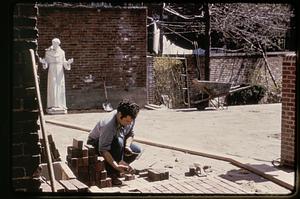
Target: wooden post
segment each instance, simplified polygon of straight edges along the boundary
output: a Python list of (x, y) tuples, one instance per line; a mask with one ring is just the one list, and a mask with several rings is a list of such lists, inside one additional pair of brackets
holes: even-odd
[(34, 51), (31, 49), (29, 49), (30, 52), (33, 69), (35, 84), (36, 89), (36, 93), (38, 101), (40, 117), (40, 122), (42, 134), (44, 142), (44, 146), (46, 151), (46, 156), (48, 167), (48, 171), (50, 178), (51, 188), (52, 192), (56, 192), (55, 183), (54, 171), (53, 168), (52, 161), (49, 144), (48, 141), (48, 137), (45, 128), (45, 123), (44, 116), (41, 99), (39, 85), (37, 75), (37, 70), (36, 72), (37, 64), (36, 66)]
[(204, 8), (205, 26), (205, 36), (206, 40), (205, 44), (205, 69), (204, 76), (205, 80), (209, 81), (210, 71), (210, 38), (210, 18), (209, 7), (208, 3), (204, 3)]
[[(159, 28), (160, 32), (159, 39), (159, 46), (158, 55), (161, 56), (163, 55), (163, 36), (164, 32), (163, 30), (163, 26), (160, 26)], [(159, 20), (162, 21), (163, 19), (163, 14), (164, 10), (163, 8), (165, 4), (164, 2), (161, 8), (160, 16)]]

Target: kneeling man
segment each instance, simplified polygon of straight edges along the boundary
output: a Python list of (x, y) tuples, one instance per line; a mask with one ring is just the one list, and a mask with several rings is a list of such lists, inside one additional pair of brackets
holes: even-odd
[(113, 185), (121, 185), (122, 181), (118, 179), (120, 172), (128, 171), (132, 168), (128, 165), (134, 161), (141, 151), (140, 147), (136, 144), (132, 143), (134, 135), (133, 129), (135, 124), (135, 120), (139, 112), (139, 106), (135, 103), (128, 100), (122, 100), (119, 104), (116, 110), (112, 111), (106, 119), (100, 120), (89, 134), (87, 144), (94, 146), (97, 151), (99, 155), (103, 156), (105, 160), (105, 165), (107, 172), (108, 176), (111, 177)]

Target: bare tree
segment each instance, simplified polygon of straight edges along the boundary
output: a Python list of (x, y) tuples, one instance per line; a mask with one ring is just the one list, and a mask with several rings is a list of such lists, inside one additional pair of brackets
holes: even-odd
[(210, 4), (211, 30), (221, 34), (225, 40), (224, 44), (229, 44), (229, 48), (235, 48), (233, 49), (228, 49), (232, 51), (253, 52), (261, 53), (264, 59), (266, 66), (274, 84), (278, 88), (275, 80), (271, 72), (267, 58), (266, 52), (272, 50), (283, 51), (285, 46), (280, 44), (280, 43), (285, 41), (286, 33), (292, 28), (290, 22), (294, 14), (292, 6), (288, 4), (262, 4), (240, 3), (233, 4)]
[(226, 40), (232, 42), (236, 48), (244, 49), (243, 51), (261, 51), (265, 52), (269, 50), (283, 50), (283, 46), (279, 44), (281, 40), (285, 38), (287, 31), (291, 29), (290, 21), (294, 14), (291, 5), (287, 4), (262, 4), (240, 3), (236, 3), (232, 4), (210, 4), (211, 26), (211, 30), (221, 33)]

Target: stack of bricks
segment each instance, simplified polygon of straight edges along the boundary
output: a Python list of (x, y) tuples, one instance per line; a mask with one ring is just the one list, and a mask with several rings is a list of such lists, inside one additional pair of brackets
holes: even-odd
[(111, 178), (107, 177), (107, 172), (105, 169), (104, 158), (97, 155), (95, 150), (93, 146), (89, 145), (83, 145), (83, 141), (73, 139), (73, 145), (67, 147), (67, 163), (70, 168), (73, 172), (77, 178), (79, 180), (89, 186), (93, 186), (95, 185), (99, 187), (99, 188), (110, 187), (112, 186)]
[[(58, 149), (56, 148), (55, 143), (51, 134), (48, 135), (48, 140), (52, 162), (61, 161), (61, 159)], [(45, 147), (44, 148), (45, 144), (42, 142), (44, 142), (44, 138), (43, 140), (41, 137), (40, 142), (43, 143), (41, 149), (41, 162), (43, 163), (47, 163), (47, 161), (46, 156), (47, 158)]]

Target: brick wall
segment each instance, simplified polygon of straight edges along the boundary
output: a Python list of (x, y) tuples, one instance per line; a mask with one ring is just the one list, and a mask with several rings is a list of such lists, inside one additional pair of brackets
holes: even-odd
[(296, 131), (295, 127), (296, 117), (295, 119), (296, 113), (296, 72), (296, 55), (289, 55), (284, 58), (283, 62), (282, 75), (282, 124), (281, 130), (282, 128), (281, 135), (281, 164), (285, 166), (289, 166), (294, 167), (295, 160), (295, 135)]
[(272, 80), (265, 63), (262, 57), (257, 55), (233, 54), (228, 54), (226, 55), (214, 55), (211, 57), (210, 76), (210, 81), (230, 82), (234, 85), (245, 84), (253, 84), (262, 85), (266, 87), (269, 93), (260, 101), (263, 103), (275, 103), (281, 101), (281, 94), (282, 70), (282, 66), (283, 58), (284, 54), (276, 54), (268, 55), (267, 61), (268, 61), (270, 69), (277, 85), (278, 90)]
[(38, 114), (38, 105), (36, 99), (32, 66), (30, 63), (30, 59), (29, 48), (37, 50), (37, 31), (36, 26), (37, 20), (36, 16), (38, 11), (34, 4), (22, 4), (20, 3), (15, 5), (13, 15), (13, 63), (12, 110), (11, 150), (11, 176), (13, 191), (38, 191), (40, 186), (40, 182), (38, 177), (32, 176), (41, 162), (40, 155), (41, 150), (38, 133), (39, 125), (37, 124)]
[[(109, 100), (115, 108), (122, 97), (132, 98), (141, 105), (146, 104), (146, 52), (147, 48), (146, 25), (146, 8), (106, 8), (72, 7), (49, 7), (41, 6), (39, 9), (38, 22), (39, 36), (38, 40), (39, 46), (38, 53), (40, 57), (44, 57), (44, 49), (50, 47), (52, 38), (56, 37), (61, 40), (61, 47), (65, 51), (67, 59), (74, 58), (74, 62), (70, 71), (65, 71), (66, 95), (67, 106), (69, 109), (89, 109), (102, 107), (102, 104), (105, 100), (103, 85), (103, 81), (106, 80), (106, 85), (111, 87), (107, 89)], [(46, 105), (46, 94), (47, 70), (40, 69), (41, 85), (41, 91), (43, 98), (43, 104)]]

